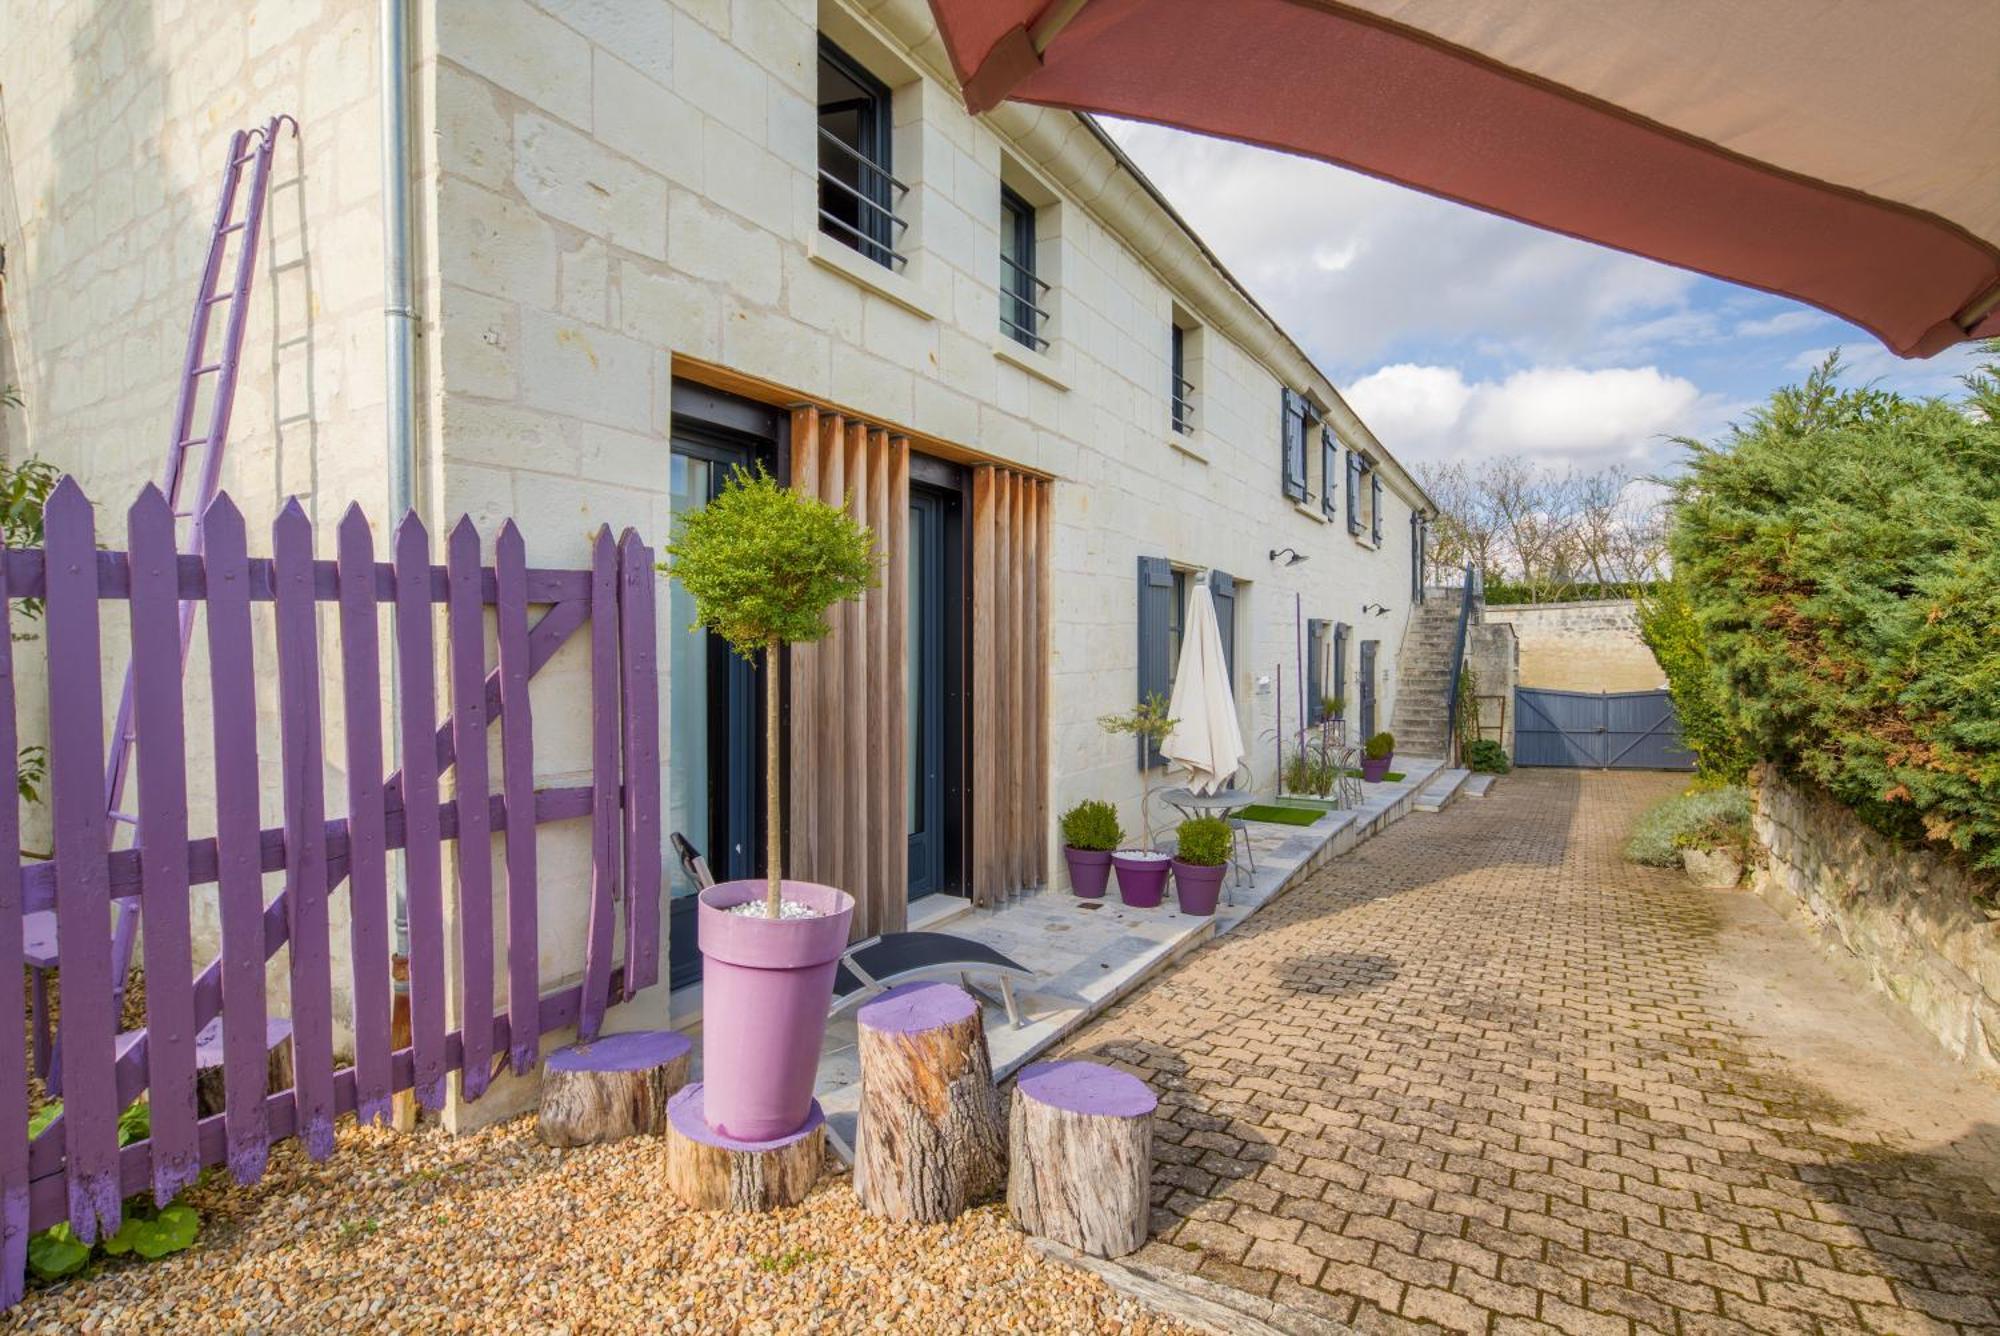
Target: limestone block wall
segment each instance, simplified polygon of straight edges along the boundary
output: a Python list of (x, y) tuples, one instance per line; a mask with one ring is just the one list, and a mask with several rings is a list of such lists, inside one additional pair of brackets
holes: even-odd
[[(324, 536), (353, 500), (380, 520), (384, 507), (381, 239), (374, 0), (263, 0), (201, 5), (188, 0), (45, 0), (8, 6), (0, 49), (0, 382), (18, 385), (24, 406), (0, 413), (0, 452), (12, 463), (34, 454), (76, 475), (97, 505), (99, 543), (122, 547), (125, 510), (143, 484), (158, 480), (170, 440), (180, 370), (231, 132), (289, 112), (301, 131), (280, 141), (273, 168), (222, 482), (246, 513), (252, 554), (269, 553), (269, 525), (286, 497), (298, 496)], [(212, 829), (205, 649), (198, 633), (188, 670), (190, 813), (196, 832)], [(36, 640), (16, 646), (23, 740), (45, 736), (43, 656)], [(274, 671), (260, 660), (260, 731), (265, 743), (264, 822), (279, 821)], [(106, 604), (102, 620), (107, 711), (115, 706), (127, 659), (123, 608)], [(193, 898), (197, 952), (214, 949), (218, 935), (212, 891)], [(24, 806), (25, 843), (46, 848), (47, 806)], [(329, 737), (343, 727), (338, 689), (324, 699)], [(329, 795), (346, 792), (337, 746), (330, 750)], [(335, 969), (336, 1016), (347, 1015), (345, 969)], [(260, 653), (270, 653), (267, 604), (257, 611)], [(273, 998), (284, 997), (283, 955), (270, 973)], [(345, 939), (345, 899), (336, 897), (334, 938)]]
[(1638, 633), (1635, 605), (1630, 599), (1524, 605), (1500, 605), (1487, 608), (1487, 621), (1512, 625), (1519, 642), (1520, 686), (1587, 692), (1645, 691), (1666, 686), (1665, 676)]
[(1989, 1075), (2000, 1071), (2000, 887), (1929, 851), (1902, 849), (1861, 825), (1851, 813), (1822, 792), (1762, 767), (1755, 781), (1754, 826), (1770, 857), (1753, 881), (1758, 894), (1782, 912), (1803, 916), (1830, 950), (1857, 960), (1880, 989), (1902, 1006), (1950, 1055)]
[[(855, 6), (782, 0), (747, 6), (665, 3), (609, 7), (499, 0), (479, 7), (441, 7), (436, 20), (436, 281), (443, 318), (435, 353), (436, 468), (445, 508), (522, 515), (531, 542), (559, 562), (582, 555), (583, 534), (601, 520), (666, 535), (672, 379), (715, 369), (1055, 477), (1051, 605), (1051, 799), (1055, 812), (1086, 795), (1117, 800), (1136, 829), (1141, 786), (1129, 740), (1104, 735), (1098, 717), (1130, 706), (1136, 685), (1136, 557), (1230, 572), (1240, 585), (1237, 684), (1246, 740), (1267, 784), (1279, 670), (1296, 670), (1296, 617), (1349, 621), (1382, 638), (1382, 717), (1393, 711), (1394, 656), (1409, 608), (1410, 508), (1421, 495), (1315, 371), (1209, 263), (1076, 117), (1021, 108), (975, 120), (946, 85), (922, 0)], [(894, 273), (821, 236), (817, 224), (816, 60), (823, 31), (893, 90), (895, 175), (907, 182), (907, 266)], [(1320, 462), (1313, 449), (1310, 507), (1280, 495), (1280, 386), (1316, 392), (1344, 435), (1382, 455), (1388, 488), (1380, 551), (1319, 518)], [(1006, 342), (998, 330), (998, 198), (1002, 177), (1039, 203), (1039, 264), (1053, 285), (1047, 354)], [(1199, 433), (1180, 439), (1168, 426), (1169, 330), (1177, 309), (1199, 322)], [(1310, 559), (1281, 568), (1267, 554), (1289, 545)], [(1369, 602), (1387, 604), (1392, 616), (1362, 617)]]
[(1480, 736), (1498, 741), (1511, 757), (1514, 752), (1515, 729), (1514, 688), (1520, 684), (1520, 648), (1515, 627), (1509, 623), (1490, 620), (1492, 609), (1483, 609), (1486, 622), (1470, 627), (1468, 633), (1467, 662), (1476, 675), (1480, 730)]

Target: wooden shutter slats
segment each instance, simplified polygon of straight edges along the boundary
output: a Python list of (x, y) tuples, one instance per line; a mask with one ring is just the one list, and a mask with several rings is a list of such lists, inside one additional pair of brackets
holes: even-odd
[[(837, 886), (856, 896), (855, 936), (900, 930), (906, 923), (908, 875), (907, 791), (910, 443), (907, 438), (804, 406), (793, 413), (792, 483), (796, 488), (842, 507), (876, 533), (881, 583), (858, 600), (833, 610), (826, 640), (793, 648), (790, 663), (791, 836), (788, 874)], [(988, 906), (1047, 880), (1047, 724), (1049, 484), (1007, 468), (980, 464), (971, 468), (971, 528), (968, 775), (967, 888), (975, 903)]]
[(906, 783), (903, 656), (906, 652), (907, 580), (908, 441), (858, 421), (806, 405), (793, 412), (792, 486), (847, 512), (874, 532), (881, 561), (880, 586), (829, 611), (830, 634), (818, 643), (793, 646), (790, 653), (790, 827), (787, 875), (832, 885), (855, 896), (854, 937), (902, 929), (907, 910), (907, 834), (903, 790)]

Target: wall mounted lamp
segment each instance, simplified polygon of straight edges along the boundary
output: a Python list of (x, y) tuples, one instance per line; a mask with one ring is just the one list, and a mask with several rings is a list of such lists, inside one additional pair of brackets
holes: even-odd
[(1385, 615), (1391, 610), (1386, 605), (1378, 604), (1364, 604), (1361, 609), (1362, 614)]
[(1286, 566), (1296, 565), (1307, 560), (1307, 556), (1290, 547), (1271, 549), (1268, 555), (1270, 560)]

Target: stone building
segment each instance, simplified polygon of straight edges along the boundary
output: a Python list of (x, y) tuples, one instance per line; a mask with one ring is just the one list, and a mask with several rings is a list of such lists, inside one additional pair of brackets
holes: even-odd
[[(910, 853), (866, 930), (896, 927), (907, 895), (954, 893), (986, 902), (1060, 875), (1054, 815), (1085, 796), (1116, 799), (1135, 825), (1142, 777), (1133, 746), (1097, 721), (1168, 682), (1188, 582), (1206, 578), (1220, 599), (1255, 783), (1272, 785), (1272, 730), (1296, 719), (1300, 680), (1344, 686), (1352, 719), (1391, 724), (1400, 645), (1421, 583), (1422, 490), (1312, 363), (1089, 118), (1020, 105), (967, 115), (922, 0), (223, 0), (46, 0), (0, 44), (0, 355), (26, 406), (0, 419), (8, 458), (37, 454), (75, 473), (108, 513), (158, 471), (225, 144), (231, 130), (290, 112), (300, 132), (280, 145), (225, 483), (259, 529), (286, 496), (300, 496), (324, 536), (350, 502), (386, 520), (397, 459), (383, 270), (400, 246), (414, 265), (413, 504), (435, 530), (468, 513), (486, 535), (516, 517), (535, 565), (582, 565), (588, 533), (605, 522), (666, 540), (676, 508), (700, 504), (731, 466), (758, 463), (825, 489), (870, 483), (907, 577), (907, 663), (872, 663), (845, 689), (824, 671), (792, 675), (793, 861), (812, 873), (824, 785), (798, 783), (800, 764), (854, 765), (826, 724), (830, 706), (902, 721), (903, 753), (866, 781), (896, 788), (869, 834)], [(729, 707), (756, 683), (687, 627), (681, 598), (663, 620), (669, 815), (730, 876), (753, 870), (755, 806), (740, 799), (764, 762)], [(561, 700), (581, 665), (561, 660), (539, 680), (551, 735), (581, 757), (585, 719)], [(383, 78), (383, 13), (403, 14), (410, 56), (407, 96)], [(385, 219), (384, 163), (407, 146), (409, 217)], [(694, 984), (693, 933), (673, 914), (675, 983)], [(557, 933), (544, 950), (553, 973), (576, 947)]]

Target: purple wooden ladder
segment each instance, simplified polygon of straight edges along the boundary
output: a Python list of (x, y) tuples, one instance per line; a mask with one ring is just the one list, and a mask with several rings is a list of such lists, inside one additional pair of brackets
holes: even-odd
[[(235, 131), (231, 138), (207, 256), (190, 323), (172, 435), (160, 485), (182, 533), (178, 551), (199, 556), (205, 551), (203, 519), (218, 490), (231, 415), (272, 163), (279, 130), (289, 123), (295, 138), (299, 130), (293, 117), (280, 114), (257, 129)], [(123, 809), (134, 730), (134, 664), (128, 663), (107, 757), (105, 791), (108, 839), (115, 845), (120, 824), (136, 827), (136, 816)], [(134, 949), (139, 909), (137, 898), (118, 902), (113, 951), (114, 1017), (122, 1010), (123, 995)], [(184, 599), (179, 606), (179, 642), (183, 673), (190, 643), (196, 602)], [(202, 381), (214, 376), (206, 430), (194, 436)], [(209, 361), (211, 313), (226, 302), (220, 346)], [(189, 457), (200, 446), (199, 467), (190, 470)], [(228, 267), (228, 290), (217, 291)], [(241, 236), (230, 258), (230, 237)], [(243, 178), (246, 165), (251, 168), (246, 192)]]

